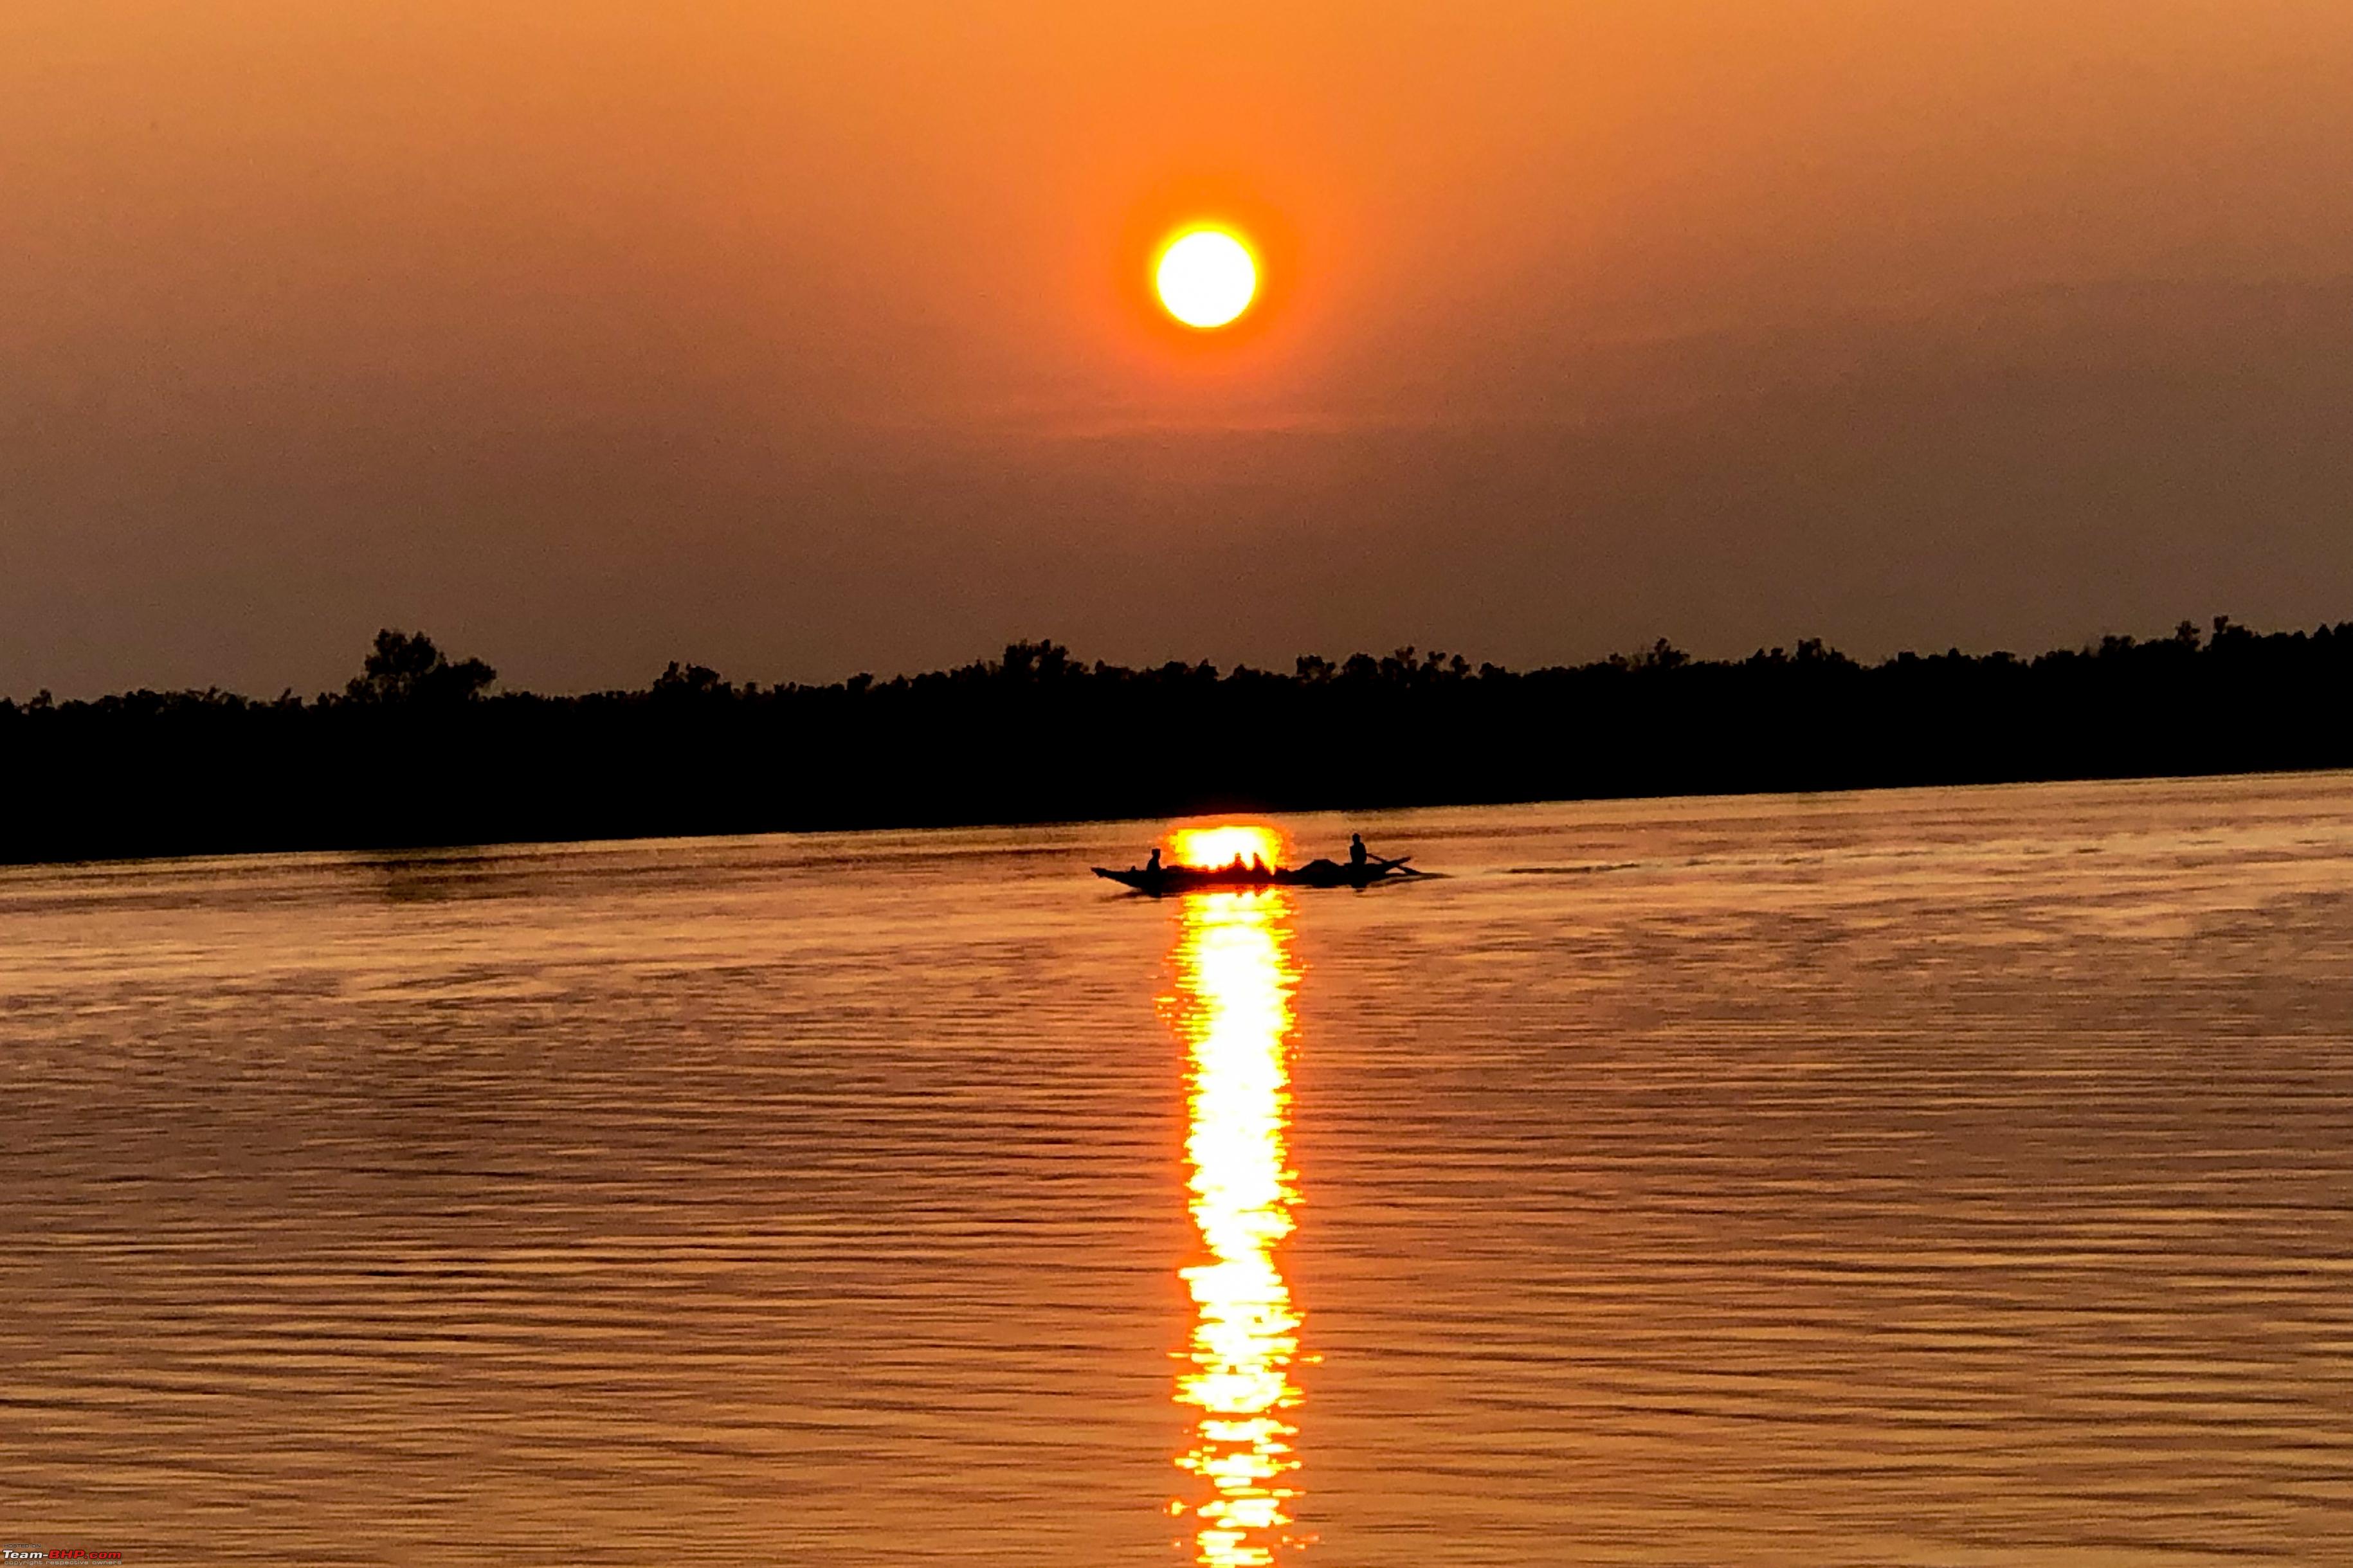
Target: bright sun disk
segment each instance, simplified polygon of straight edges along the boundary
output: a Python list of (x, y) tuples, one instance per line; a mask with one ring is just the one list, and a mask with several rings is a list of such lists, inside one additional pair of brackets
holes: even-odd
[(1223, 327), (1239, 318), (1250, 305), (1257, 289), (1257, 268), (1250, 250), (1234, 236), (1219, 229), (1203, 228), (1182, 234), (1163, 251), (1155, 270), (1155, 285), (1161, 301), (1173, 317), (1188, 326), (1204, 330)]

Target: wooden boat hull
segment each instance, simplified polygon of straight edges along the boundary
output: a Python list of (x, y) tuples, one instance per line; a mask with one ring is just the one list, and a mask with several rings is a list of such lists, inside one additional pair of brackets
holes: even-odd
[(1235, 890), (1271, 887), (1330, 888), (1363, 888), (1383, 880), (1422, 875), (1407, 866), (1407, 857), (1368, 861), (1361, 868), (1322, 859), (1299, 868), (1254, 868), (1169, 867), (1159, 869), (1092, 868), (1094, 875), (1152, 896), (1196, 891)]

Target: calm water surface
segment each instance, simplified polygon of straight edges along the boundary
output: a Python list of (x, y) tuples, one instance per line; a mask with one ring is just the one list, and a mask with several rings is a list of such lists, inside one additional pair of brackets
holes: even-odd
[(2353, 774), (1287, 817), (1271, 826), (1305, 854), (1335, 850), (1352, 827), (1449, 877), (1369, 890), (1130, 898), (1084, 870), (1138, 859), (1157, 826), (765, 838), (0, 870), (0, 1537), (154, 1563), (976, 1564), (2160, 1564), (2353, 1562)]

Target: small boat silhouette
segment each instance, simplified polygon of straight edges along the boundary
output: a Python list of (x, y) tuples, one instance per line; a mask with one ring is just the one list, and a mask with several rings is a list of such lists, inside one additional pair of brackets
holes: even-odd
[(1362, 888), (1386, 879), (1429, 875), (1409, 866), (1410, 856), (1387, 858), (1368, 858), (1361, 864), (1344, 864), (1322, 858), (1297, 868), (1269, 867), (1262, 863), (1236, 862), (1219, 867), (1173, 866), (1119, 868), (1093, 867), (1094, 875), (1154, 896), (1169, 893), (1261, 887)]

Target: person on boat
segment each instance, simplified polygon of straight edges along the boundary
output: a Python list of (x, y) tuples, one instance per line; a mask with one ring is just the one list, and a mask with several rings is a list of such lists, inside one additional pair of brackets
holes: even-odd
[(1360, 834), (1352, 833), (1349, 853), (1351, 868), (1361, 869), (1367, 864), (1368, 853)]
[(1159, 874), (1163, 869), (1161, 859), (1161, 849), (1155, 846), (1151, 851), (1145, 868), (1147, 873)]
[(1250, 858), (1252, 874), (1261, 877), (1267, 877), (1272, 875), (1261, 855), (1253, 853)]

